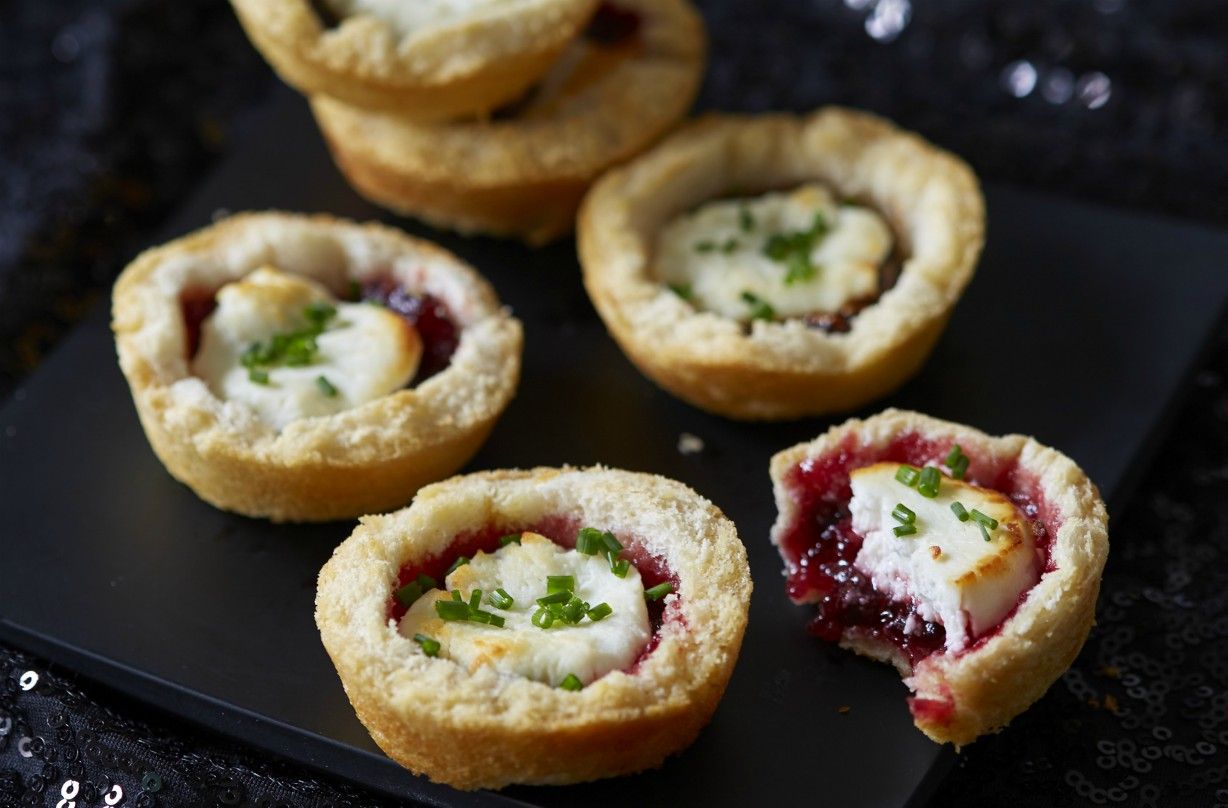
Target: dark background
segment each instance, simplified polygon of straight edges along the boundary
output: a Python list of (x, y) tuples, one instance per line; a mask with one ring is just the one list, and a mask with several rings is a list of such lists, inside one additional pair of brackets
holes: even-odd
[[(709, 24), (713, 57), (700, 105), (733, 98), (743, 110), (798, 109), (835, 101), (879, 111), (966, 157), (983, 177), (1132, 209), (1228, 225), (1228, 10), (1220, 0), (1092, 0), (989, 2), (953, 0), (714, 0), (699, 3)], [(0, 395), (20, 394), (20, 382), (134, 255), (229, 145), (243, 138), (245, 113), (263, 104), (275, 81), (221, 0), (0, 0)], [(1113, 546), (1096, 629), (1072, 670), (1006, 732), (968, 747), (933, 805), (1228, 805), (1228, 498), (1228, 335), (1222, 335), (1204, 363), (1176, 426), (1128, 509), (1113, 516)], [(0, 804), (57, 805), (64, 776), (78, 772), (95, 787), (78, 804), (97, 805), (114, 777), (144, 783), (123, 805), (379, 805), (383, 803), (289, 763), (272, 760), (148, 710), (13, 649), (0, 646)], [(16, 746), (14, 721), (76, 739), (69, 754)], [(40, 673), (37, 687), (23, 691), (19, 679), (28, 669)]]

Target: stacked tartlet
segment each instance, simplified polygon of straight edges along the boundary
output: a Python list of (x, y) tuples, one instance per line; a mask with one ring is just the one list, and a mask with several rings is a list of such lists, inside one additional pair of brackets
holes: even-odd
[(542, 244), (569, 231), (583, 192), (600, 173), (649, 146), (685, 114), (700, 84), (706, 50), (701, 20), (685, 0), (515, 0), (398, 4), (376, 0), (233, 0), (249, 36), (285, 79), (311, 97), (313, 110), (341, 170), (360, 193), (384, 207), (467, 233), (490, 233)]

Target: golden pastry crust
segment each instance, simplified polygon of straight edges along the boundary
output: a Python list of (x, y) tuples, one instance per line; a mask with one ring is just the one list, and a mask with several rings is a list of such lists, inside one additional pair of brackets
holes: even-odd
[[(918, 371), (931, 350), (972, 273), (984, 239), (984, 203), (973, 171), (956, 157), (876, 116), (829, 106), (803, 118), (786, 115), (751, 117), (710, 115), (686, 127), (643, 156), (601, 178), (586, 198), (579, 216), (578, 241), (586, 288), (608, 329), (632, 362), (662, 388), (700, 408), (736, 419), (778, 420), (850, 410), (890, 392)], [(656, 235), (669, 221), (704, 202), (725, 195), (786, 188), (817, 180), (841, 195), (873, 206), (889, 221), (905, 257), (898, 283), (855, 317), (848, 333), (824, 333), (795, 318), (781, 322), (752, 321), (749, 334), (738, 321), (698, 310), (659, 282), (653, 267)]]
[(422, 125), (394, 115), (365, 111), (324, 95), (312, 98), (312, 108), (337, 163), (355, 189), (376, 204), (461, 232), (518, 237), (532, 244), (543, 244), (570, 231), (583, 193), (601, 172), (650, 146), (688, 111), (700, 84), (705, 58), (703, 20), (685, 0), (619, 0), (617, 7), (640, 15), (638, 30), (625, 43), (599, 44), (581, 37), (572, 43), (543, 83), (504, 118)]
[[(153, 449), (170, 473), (208, 502), (223, 509), (279, 521), (318, 521), (345, 518), (401, 506), (423, 485), (453, 473), (475, 453), (514, 394), (519, 375), (522, 334), (520, 323), (502, 309), (491, 287), (475, 271), (441, 248), (379, 224), (356, 224), (326, 216), (258, 213), (239, 215), (139, 255), (122, 273), (113, 292), (113, 325), (121, 368), (129, 383), (142, 424)], [(279, 432), (263, 422), (245, 405), (219, 400), (201, 380), (190, 374), (182, 299), (195, 295), (212, 296), (221, 286), (267, 264), (316, 280), (341, 295), (351, 281), (389, 275), (410, 291), (429, 292), (446, 303), (461, 335), (450, 366), (418, 385), (332, 415), (295, 420)]]
[(232, 5), (252, 41), (285, 81), (307, 94), (326, 94), (363, 108), (395, 110), (400, 115), (422, 120), (437, 120), (488, 112), (516, 98), (547, 72), (569, 41), (575, 37), (597, 7), (597, 0), (516, 0), (403, 35), (372, 14), (346, 16), (335, 29), (326, 28), (308, 0), (232, 0)]
[(788, 474), (805, 460), (838, 451), (850, 441), (869, 454), (901, 436), (913, 434), (945, 447), (956, 441), (977, 466), (1008, 467), (1014, 464), (1020, 472), (1034, 479), (1037, 494), (1061, 522), (1049, 547), (1050, 567), (997, 631), (960, 654), (936, 653), (912, 667), (894, 646), (848, 637), (841, 639), (841, 646), (897, 666), (916, 698), (942, 705), (939, 711), (914, 710), (915, 725), (933, 740), (960, 746), (1000, 729), (1038, 700), (1075, 659), (1093, 624), (1098, 591), (1108, 551), (1107, 512), (1097, 488), (1070, 458), (1023, 435), (991, 437), (975, 429), (913, 412), (891, 409), (865, 420), (852, 419), (811, 441), (777, 453), (770, 462), (778, 515), (771, 535), (777, 545), (797, 517), (797, 503), (785, 481)]
[[(682, 484), (656, 476), (609, 469), (538, 469), (527, 471), (491, 471), (459, 477), (422, 489), (410, 507), (389, 515), (366, 517), (321, 571), (316, 602), (316, 622), (348, 696), (375, 741), (390, 757), (415, 772), (462, 789), (497, 788), (514, 783), (565, 784), (628, 773), (655, 766), (692, 742), (714, 711), (736, 662), (746, 622), (751, 582), (745, 551), (732, 524), (716, 507)], [(557, 516), (614, 531), (625, 543), (631, 537), (649, 554), (664, 560), (678, 580), (677, 599), (666, 606), (681, 610), (681, 619), (667, 619), (659, 631), (659, 644), (629, 673), (615, 670), (575, 693), (483, 667), (472, 673), (447, 659), (426, 657), (415, 642), (401, 635), (386, 611), (402, 566), (446, 553), (458, 533), (490, 526), (518, 526)]]

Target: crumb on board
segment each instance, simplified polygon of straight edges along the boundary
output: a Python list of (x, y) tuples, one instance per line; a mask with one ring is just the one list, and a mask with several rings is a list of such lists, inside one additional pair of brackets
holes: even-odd
[(851, 707), (847, 705), (837, 707), (837, 712), (842, 715), (850, 713)]
[(679, 436), (677, 444), (677, 448), (678, 452), (684, 455), (690, 455), (699, 453), (703, 451), (705, 444), (703, 440), (697, 436), (683, 431)]

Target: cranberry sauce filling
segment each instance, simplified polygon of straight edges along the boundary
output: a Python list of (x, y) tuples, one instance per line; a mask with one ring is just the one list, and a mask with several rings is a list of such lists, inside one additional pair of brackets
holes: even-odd
[(611, 2), (602, 2), (598, 7), (583, 34), (585, 38), (598, 44), (608, 46), (621, 44), (638, 35), (643, 21), (639, 14), (632, 10), (623, 8)]
[[(403, 566), (389, 596), (387, 611), (388, 617), (399, 622), (407, 610), (395, 597), (395, 590), (416, 580), (419, 575), (424, 574), (434, 578), (440, 587), (444, 586), (447, 572), (460, 556), (471, 558), (479, 551), (492, 553), (500, 549), (500, 539), (507, 534), (528, 531), (538, 533), (564, 548), (573, 550), (580, 525), (571, 517), (555, 516), (544, 518), (531, 525), (522, 527), (491, 526), (459, 535), (444, 553), (419, 562), (412, 562)], [(625, 536), (618, 536), (624, 547), (621, 557), (629, 560), (639, 573), (645, 590), (668, 581), (677, 589), (680, 582), (664, 560), (650, 555), (640, 542)], [(668, 621), (685, 621), (677, 599), (671, 599), (668, 611), (664, 598), (646, 603), (653, 635), (630, 669), (632, 673), (659, 643), (661, 627)]]
[[(864, 538), (853, 531), (848, 507), (852, 496), (849, 472), (880, 460), (922, 466), (930, 462), (940, 463), (951, 446), (912, 434), (900, 437), (883, 449), (865, 449), (849, 436), (839, 448), (823, 456), (804, 461), (789, 473), (786, 483), (797, 504), (796, 521), (779, 540), (787, 565), (787, 593), (795, 602), (814, 601), (819, 609), (809, 628), (814, 635), (835, 643), (845, 633), (895, 646), (911, 665), (945, 648), (945, 628), (921, 618), (911, 601), (897, 601), (874, 589), (868, 577), (853, 565)], [(1034, 480), (1012, 464), (1003, 469), (971, 456), (967, 481), (1007, 493), (1023, 514), (1033, 521), (1033, 530), (1045, 571), (1053, 570), (1050, 546), (1056, 528), (1055, 515), (1045, 505)], [(1000, 629), (1000, 625), (978, 638), (977, 646)]]
[(189, 361), (195, 356), (200, 346), (201, 333), (203, 321), (213, 312), (217, 305), (215, 295), (210, 292), (200, 290), (184, 292), (180, 297), (180, 305), (185, 328), (186, 356)]
[(443, 370), (448, 366), (459, 342), (459, 331), (443, 301), (428, 293), (417, 295), (410, 292), (391, 278), (384, 277), (362, 283), (359, 293), (361, 300), (380, 303), (403, 317), (416, 329), (423, 343), (422, 361), (417, 374), (410, 386), (416, 385)]

